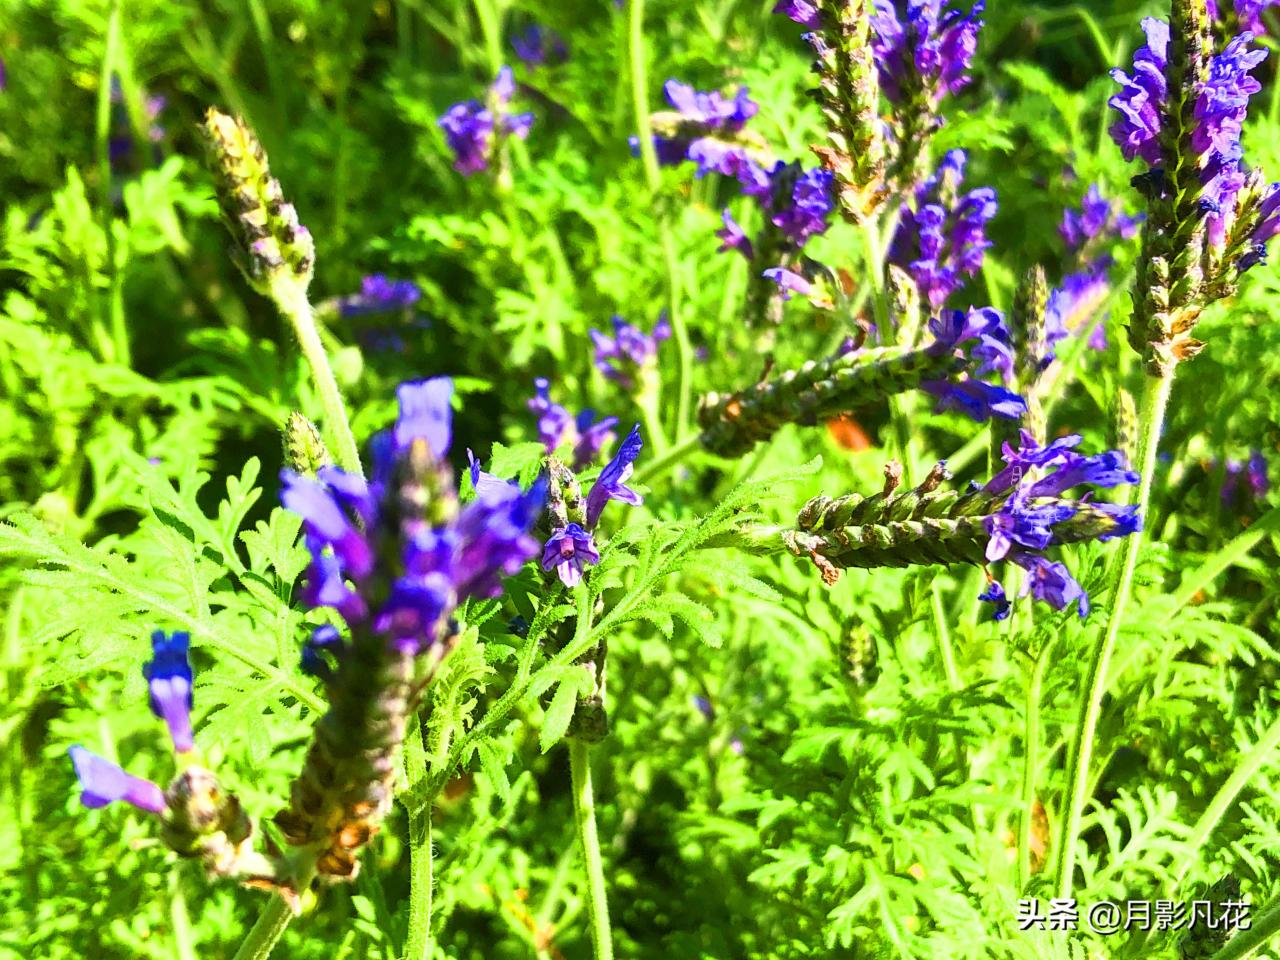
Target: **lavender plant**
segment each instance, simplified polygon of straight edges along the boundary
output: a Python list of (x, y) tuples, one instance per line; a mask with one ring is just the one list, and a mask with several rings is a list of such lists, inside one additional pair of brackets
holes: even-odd
[(0, 498), (0, 903), (8, 919), (0, 951), (54, 957), (592, 957), (1231, 958), (1262, 955), (1277, 935), (1278, 583), (1276, 286), (1266, 262), (1280, 201), (1261, 171), (1280, 157), (1269, 4), (1171, 0), (1167, 17), (1093, 0), (1058, 10), (947, 0), (784, 0), (773, 5), (437, 3), (287, 10), (144, 0), (45, 9), (21, 0), (10, 9), (0, 73)]

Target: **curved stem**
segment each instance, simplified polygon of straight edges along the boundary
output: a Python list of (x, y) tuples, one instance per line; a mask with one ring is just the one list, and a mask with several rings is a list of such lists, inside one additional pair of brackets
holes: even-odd
[[(1142, 530), (1128, 536), (1119, 575), (1116, 579), (1111, 607), (1106, 627), (1094, 649), (1086, 684), (1082, 692), (1076, 736), (1068, 770), (1068, 787), (1064, 806), (1065, 812), (1059, 845), (1056, 878), (1059, 898), (1071, 897), (1077, 844), (1084, 809), (1089, 793), (1089, 770), (1102, 701), (1107, 686), (1109, 664), (1130, 597), (1137, 562), (1143, 541)], [(1138, 514), (1146, 520), (1156, 465), (1157, 450), (1173, 380), (1171, 376), (1148, 377), (1144, 388), (1140, 427), (1140, 482), (1137, 499)]]
[(602, 860), (595, 818), (590, 766), (590, 746), (585, 742), (575, 738), (569, 740), (569, 748), (575, 819), (580, 847), (587, 876), (587, 905), (595, 960), (612, 960), (613, 951)]
[[(404, 956), (404, 960), (424, 960), (432, 955), (431, 922), (433, 890), (432, 805), (428, 803), (409, 813), (410, 866), (409, 914)], [(420, 720), (415, 716), (411, 721), (404, 748), (404, 762), (408, 781), (411, 785), (421, 782), (427, 774), (426, 755)]]
[[(677, 353), (677, 406), (673, 436), (677, 441), (684, 436), (690, 422), (692, 355), (692, 347), (680, 304), (678, 271), (679, 261), (669, 218), (664, 211), (657, 219), (668, 279), (668, 317)], [(661, 175), (650, 129), (647, 69), (643, 31), (644, 0), (629, 0), (628, 23), (628, 56), (630, 63), (632, 103), (639, 149), (649, 191), (655, 198), (661, 187)]]
[(340, 391), (318, 332), (312, 307), (308, 299), (305, 286), (291, 278), (283, 277), (271, 285), (270, 294), (281, 313), (289, 320), (317, 387), (325, 415), (326, 425), (336, 441), (333, 451), (337, 465), (348, 473), (363, 476), (358, 450)]

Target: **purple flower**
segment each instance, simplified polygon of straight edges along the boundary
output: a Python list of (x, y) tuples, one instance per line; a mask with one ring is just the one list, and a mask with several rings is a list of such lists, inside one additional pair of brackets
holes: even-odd
[(912, 202), (901, 205), (899, 223), (890, 247), (889, 259), (909, 273), (932, 309), (939, 309), (950, 295), (958, 289), (966, 276), (973, 276), (981, 267), (986, 251), (991, 245), (985, 233), (987, 223), (994, 217), (998, 207), (995, 190), (988, 188), (979, 188), (957, 197), (963, 178), (966, 155), (963, 150), (952, 150), (945, 155), (938, 171), (917, 188)]
[(981, 422), (994, 416), (1017, 420), (1026, 410), (1025, 401), (1018, 395), (1000, 386), (986, 383), (976, 377), (989, 372), (998, 372), (1005, 381), (1011, 379), (1014, 359), (1009, 343), (1009, 331), (1001, 311), (989, 308), (944, 311), (929, 321), (929, 329), (935, 338), (926, 350), (936, 355), (954, 352), (961, 356), (967, 344), (971, 372), (954, 381), (932, 380), (922, 382), (920, 387), (939, 398), (938, 410), (958, 410)]
[(1225, 466), (1225, 475), (1220, 494), (1224, 506), (1230, 506), (1239, 499), (1248, 500), (1259, 500), (1266, 496), (1270, 486), (1266, 461), (1260, 449), (1254, 449), (1246, 463), (1233, 460), (1228, 460)]
[(326, 651), (336, 656), (341, 654), (344, 644), (340, 633), (334, 625), (325, 624), (315, 628), (304, 645), (301, 657), (301, 668), (305, 674), (317, 677), (328, 682), (334, 675), (332, 668), (323, 655)]
[(548, 572), (555, 570), (563, 584), (570, 589), (580, 582), (585, 567), (599, 562), (599, 555), (591, 534), (576, 523), (570, 523), (552, 533), (545, 545), (541, 561), (542, 568)]
[(938, 398), (937, 412), (952, 410), (963, 413), (979, 423), (995, 417), (1014, 420), (1020, 419), (1026, 412), (1026, 404), (1021, 396), (1002, 387), (971, 378), (953, 382), (938, 380), (922, 382), (921, 387)]
[[(1236, 195), (1245, 182), (1240, 137), (1250, 97), (1262, 87), (1250, 73), (1267, 57), (1264, 49), (1250, 47), (1254, 35), (1246, 31), (1228, 42), (1224, 49), (1210, 58), (1206, 76), (1194, 78), (1195, 92), (1189, 149), (1195, 156), (1183, 158), (1179, 162), (1193, 162), (1199, 171), (1202, 207), (1207, 211), (1209, 245), (1221, 249), (1229, 222), (1233, 218)], [(1149, 18), (1142, 22), (1148, 43), (1136, 53), (1132, 75), (1113, 69), (1112, 76), (1122, 89), (1107, 102), (1120, 115), (1109, 131), (1128, 161), (1138, 157), (1155, 168), (1172, 159), (1164, 156), (1161, 141), (1163, 118), (1171, 107), (1165, 74), (1170, 39), (1168, 24)], [(1243, 269), (1258, 261), (1251, 256)]]
[(538, 418), (539, 439), (550, 453), (566, 442), (574, 447), (574, 469), (581, 469), (594, 461), (601, 450), (613, 436), (612, 429), (618, 422), (616, 417), (605, 417), (594, 423), (594, 410), (584, 409), (576, 418), (564, 407), (550, 400), (549, 392), (550, 386), (547, 378), (537, 378), (535, 382), (535, 396), (527, 402), (527, 406)]
[(1160, 164), (1161, 154), (1158, 139), (1162, 123), (1162, 112), (1167, 96), (1166, 71), (1169, 41), (1169, 29), (1166, 23), (1154, 18), (1145, 18), (1141, 25), (1148, 42), (1135, 53), (1132, 76), (1117, 68), (1110, 72), (1111, 78), (1121, 85), (1121, 91), (1110, 98), (1108, 104), (1121, 115), (1108, 131), (1128, 161), (1140, 157), (1151, 165)]
[(176, 630), (171, 636), (157, 629), (152, 635), (153, 658), (143, 666), (142, 671), (149, 684), (150, 706), (154, 714), (166, 723), (176, 752), (185, 753), (194, 749), (190, 715), (193, 704), (192, 687), (192, 672), (188, 658), (190, 635)]
[(589, 529), (594, 528), (606, 503), (611, 500), (634, 505), (643, 504), (643, 498), (635, 491), (624, 485), (633, 472), (633, 464), (641, 452), (642, 444), (639, 424), (636, 424), (620, 445), (612, 460), (604, 467), (588, 493), (586, 500), (586, 524)]
[(494, 147), (495, 133), (524, 139), (535, 119), (532, 113), (513, 114), (505, 110), (516, 88), (510, 67), (503, 65), (489, 91), (488, 105), (476, 99), (453, 104), (437, 122), (445, 134), (448, 145), (455, 155), (454, 169), (466, 176), (487, 169)]
[(821, 18), (817, 6), (809, 0), (779, 0), (773, 8), (773, 12), (785, 16), (809, 30), (818, 30), (821, 25)]
[[(758, 111), (758, 105), (748, 97), (748, 88), (740, 87), (733, 99), (727, 99), (717, 92), (703, 92), (675, 79), (669, 79), (664, 85), (664, 94), (668, 102), (680, 116), (682, 128), (691, 128), (691, 133), (670, 137), (652, 136), (659, 164), (674, 165), (688, 159), (697, 162), (700, 175), (714, 171), (737, 178), (746, 184), (759, 181), (764, 175), (756, 163), (740, 148), (713, 138), (731, 137), (739, 132)], [(633, 154), (639, 155), (639, 138), (630, 138)]]
[(776, 283), (781, 291), (781, 295), (784, 300), (790, 300), (793, 292), (807, 297), (812, 295), (815, 291), (814, 285), (802, 275), (781, 267), (774, 267), (763, 271), (762, 276)]
[(751, 243), (741, 228), (731, 216), (730, 212), (727, 208), (722, 211), (723, 228), (715, 234), (722, 242), (717, 252), (725, 252), (732, 249), (738, 251), (749, 261), (754, 259), (754, 251)]
[(1080, 456), (1074, 450), (1083, 440), (1078, 434), (1061, 437), (1044, 446), (1039, 445), (1029, 431), (1021, 430), (1020, 445), (1016, 450), (1007, 441), (1003, 446), (1003, 458), (1007, 466), (993, 477), (983, 488), (988, 494), (1000, 493), (1022, 484), (1032, 468), (1040, 468), (1047, 474), (1030, 487), (1029, 495), (1033, 497), (1056, 497), (1073, 487), (1086, 484), (1107, 488), (1138, 482), (1138, 474), (1127, 469), (1124, 455), (1116, 451), (1090, 456)]
[[(529, 532), (546, 496), (544, 480), (523, 494), (515, 484), (477, 485), (477, 497), (458, 509), (445, 457), (451, 443), (451, 382), (446, 377), (403, 384), (396, 390), (401, 412), (393, 429), (375, 439), (372, 476), (369, 482), (334, 467), (324, 467), (313, 481), (286, 470), (282, 472), (284, 506), (303, 517), (306, 544), (312, 555), (303, 598), (308, 605), (334, 607), (351, 629), (371, 630), (399, 650), (417, 654), (439, 640), (453, 610), (464, 599), (496, 596), (501, 591), (501, 577), (514, 575), (539, 547)], [(432, 490), (432, 518), (415, 514), (404, 516), (400, 505), (405, 495), (420, 496), (423, 483)], [(320, 647), (340, 655), (340, 647), (327, 632), (313, 637), (312, 650), (303, 657), (314, 664)], [(406, 480), (395, 466), (415, 451), (426, 454), (427, 466), (414, 459)], [(415, 485), (413, 494), (401, 493), (404, 483)]]
[(982, 23), (983, 2), (978, 0), (967, 15), (944, 4), (944, 0), (875, 0), (871, 18), (872, 47), (882, 89), (891, 103), (900, 104), (909, 98), (913, 89), (920, 88), (934, 104), (966, 86), (971, 80), (969, 73)]
[(520, 59), (531, 66), (561, 63), (568, 58), (568, 48), (563, 38), (555, 31), (537, 24), (531, 24), (522, 32), (512, 36), (511, 43), (513, 50)]
[(1028, 572), (1022, 594), (1030, 593), (1035, 599), (1042, 600), (1057, 610), (1064, 610), (1072, 600), (1076, 600), (1078, 613), (1082, 619), (1087, 616), (1090, 608), (1088, 596), (1062, 562), (1051, 562), (1042, 556), (1017, 552), (1009, 558)]
[(989, 582), (987, 590), (980, 594), (978, 600), (991, 603), (995, 606), (992, 615), (994, 621), (1004, 621), (1011, 613), (1011, 604), (1000, 582), (994, 579)]
[(801, 174), (796, 178), (789, 197), (773, 199), (771, 221), (798, 248), (804, 245), (809, 237), (824, 233), (828, 227), (828, 218), (834, 207), (831, 192), (833, 175), (825, 169), (817, 168)]
[(1115, 233), (1125, 240), (1133, 237), (1142, 218), (1125, 215), (1118, 200), (1108, 200), (1102, 194), (1099, 184), (1094, 183), (1088, 189), (1078, 212), (1072, 209), (1065, 209), (1059, 231), (1069, 250), (1075, 251), (1084, 247), (1091, 241), (1110, 233)]
[[(1234, 0), (1234, 4), (1229, 2), (1225, 5), (1232, 10), (1240, 26), (1256, 35), (1264, 35), (1267, 31), (1267, 25), (1262, 16), (1264, 10), (1277, 4), (1280, 0)], [(1225, 19), (1219, 6), (1218, 0), (1206, 0), (1210, 18), (1220, 22)]]
[(656, 363), (659, 343), (671, 337), (671, 329), (663, 310), (650, 335), (646, 334), (639, 328), (628, 323), (615, 313), (611, 320), (614, 330), (614, 336), (609, 336), (593, 328), (589, 332), (594, 347), (595, 365), (606, 378), (621, 384), (628, 390), (635, 390), (642, 371)]
[(1031, 492), (1024, 486), (1015, 489), (997, 513), (986, 518), (984, 524), (989, 535), (986, 557), (989, 562), (1004, 558), (1016, 544), (1036, 550), (1043, 550), (1053, 543), (1052, 526), (1074, 516), (1076, 507), (1063, 503), (1034, 504), (1030, 502)]
[(1053, 358), (1052, 346), (1067, 336), (1072, 330), (1084, 328), (1110, 294), (1110, 284), (1105, 272), (1095, 266), (1066, 275), (1060, 285), (1051, 291), (1046, 305), (1045, 316), (1046, 339), (1050, 347), (1049, 359)]
[(414, 282), (407, 280), (392, 280), (382, 274), (371, 274), (362, 279), (360, 293), (341, 298), (337, 301), (340, 314), (347, 317), (409, 309), (421, 299), (422, 291)]
[(164, 812), (167, 806), (163, 792), (159, 786), (150, 781), (129, 775), (122, 768), (88, 751), (81, 746), (75, 745), (68, 749), (75, 773), (81, 787), (81, 802), (87, 808), (100, 808), (112, 802), (122, 800), (142, 811), (159, 814)]

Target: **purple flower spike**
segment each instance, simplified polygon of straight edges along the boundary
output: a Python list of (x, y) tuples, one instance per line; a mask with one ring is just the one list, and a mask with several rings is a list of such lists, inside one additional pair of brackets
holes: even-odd
[(919, 85), (934, 103), (966, 86), (971, 80), (969, 73), (982, 21), (983, 3), (979, 0), (968, 14), (944, 5), (945, 0), (907, 0), (906, 4), (889, 0), (875, 0), (872, 16), (872, 46), (881, 86), (890, 102), (897, 104), (904, 101), (913, 87)]
[(158, 814), (163, 813), (167, 807), (162, 789), (153, 782), (127, 774), (122, 768), (90, 752), (77, 744), (69, 748), (69, 754), (82, 790), (81, 801), (84, 806), (93, 809), (103, 807), (115, 801), (123, 801), (142, 811)]
[(192, 672), (188, 658), (190, 636), (187, 632), (176, 631), (169, 636), (159, 629), (152, 633), (153, 658), (143, 666), (142, 671), (149, 684), (150, 706), (154, 714), (166, 723), (175, 749), (179, 754), (194, 750), (190, 713), (193, 705), (192, 686)]
[(1154, 18), (1145, 18), (1141, 23), (1148, 43), (1136, 52), (1132, 76), (1119, 69), (1111, 70), (1111, 77), (1121, 85), (1121, 92), (1110, 98), (1108, 104), (1121, 115), (1108, 131), (1128, 161), (1138, 157), (1153, 165), (1160, 163), (1161, 155), (1158, 139), (1162, 122), (1161, 112), (1168, 94), (1165, 76), (1170, 36), (1168, 24)]
[(819, 168), (802, 173), (796, 180), (789, 197), (774, 199), (774, 210), (770, 220), (798, 247), (802, 247), (810, 237), (824, 233), (828, 227), (828, 219), (834, 207), (831, 191), (833, 176), (829, 171)]
[(522, 32), (511, 37), (511, 46), (518, 57), (527, 64), (534, 67), (546, 64), (558, 64), (568, 59), (568, 48), (563, 38), (555, 31), (537, 24), (531, 24)]
[(985, 525), (990, 537), (986, 553), (987, 561), (994, 561), (1004, 558), (1016, 544), (1035, 550), (1043, 550), (1053, 542), (1051, 527), (1075, 516), (1075, 507), (1063, 503), (1033, 504), (1029, 502), (1029, 493), (1023, 488), (1018, 488), (1006, 501), (998, 513), (986, 518)]
[(510, 66), (503, 66), (489, 90), (488, 104), (475, 99), (454, 104), (439, 119), (438, 124), (444, 132), (448, 146), (455, 155), (454, 169), (466, 176), (487, 169), (493, 153), (496, 134), (525, 138), (535, 118), (531, 113), (512, 114), (506, 109), (516, 90), (514, 78)]
[(595, 351), (595, 365), (605, 377), (622, 385), (629, 390), (634, 390), (643, 371), (656, 363), (659, 343), (671, 336), (671, 328), (663, 311), (650, 334), (646, 334), (638, 327), (628, 323), (616, 314), (611, 319), (615, 334), (611, 337), (593, 328), (589, 332)]
[(570, 523), (552, 534), (545, 545), (541, 561), (542, 568), (548, 572), (555, 570), (564, 585), (569, 588), (575, 587), (580, 581), (585, 567), (599, 562), (599, 554), (591, 534), (575, 523)]
[(730, 212), (727, 208), (722, 211), (723, 228), (714, 234), (722, 242), (717, 252), (726, 252), (730, 250), (736, 250), (740, 253), (749, 261), (754, 259), (754, 252), (751, 242), (742, 229), (731, 216)]
[(393, 434), (396, 450), (404, 450), (416, 439), (424, 439), (437, 459), (443, 459), (447, 453), (451, 442), (451, 427), (452, 411), (450, 405), (453, 389), (452, 381), (445, 376), (426, 380), (402, 383), (396, 390), (400, 413)]
[(392, 280), (382, 274), (373, 274), (362, 278), (361, 293), (338, 299), (338, 308), (341, 315), (347, 317), (409, 309), (421, 299), (422, 291), (414, 282), (406, 280)]
[(588, 493), (586, 500), (586, 524), (589, 529), (594, 528), (606, 503), (611, 500), (634, 505), (643, 504), (643, 498), (635, 491), (624, 485), (633, 472), (633, 465), (642, 450), (642, 440), (638, 423), (620, 445), (612, 460), (605, 466)]
[(986, 226), (998, 210), (996, 192), (990, 188), (979, 188), (957, 197), (967, 157), (963, 150), (952, 150), (945, 155), (936, 173), (917, 187), (912, 202), (901, 205), (899, 224), (890, 246), (889, 260), (909, 273), (933, 311), (939, 309), (965, 279), (980, 270), (987, 250), (992, 245), (986, 236)]

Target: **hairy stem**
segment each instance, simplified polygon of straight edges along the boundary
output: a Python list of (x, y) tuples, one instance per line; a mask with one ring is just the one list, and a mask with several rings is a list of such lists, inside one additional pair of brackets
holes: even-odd
[[(410, 868), (409, 917), (405, 945), (404, 960), (424, 960), (432, 955), (431, 925), (433, 890), (432, 805), (428, 803), (409, 814)], [(427, 771), (426, 756), (420, 720), (416, 715), (410, 723), (404, 747), (404, 762), (408, 783), (415, 784), (425, 779)]]
[(337, 465), (348, 473), (363, 476), (359, 453), (340, 391), (319, 334), (312, 307), (308, 299), (305, 287), (291, 278), (282, 277), (271, 286), (271, 296), (280, 311), (289, 321), (312, 373), (324, 410), (326, 425), (336, 442), (332, 447)]
[[(1089, 774), (1096, 731), (1108, 680), (1109, 665), (1130, 597), (1138, 558), (1144, 538), (1141, 530), (1127, 538), (1106, 627), (1095, 646), (1090, 662), (1088, 677), (1081, 696), (1075, 741), (1069, 764), (1067, 792), (1063, 804), (1064, 815), (1058, 850), (1056, 881), (1059, 898), (1069, 898), (1072, 892), (1077, 843), (1084, 809), (1089, 793)], [(1137, 500), (1138, 514), (1146, 521), (1156, 465), (1157, 450), (1173, 381), (1171, 372), (1168, 376), (1149, 376), (1144, 387), (1139, 428), (1140, 446), (1140, 478)]]
[[(294, 917), (293, 907), (285, 898), (277, 894), (272, 894), (270, 900), (262, 910), (256, 922), (244, 939), (232, 960), (266, 960)], [(299, 896), (305, 893), (314, 874), (314, 856), (308, 856), (296, 863), (293, 885)]]
[(580, 847), (587, 876), (586, 896), (594, 960), (612, 960), (613, 952), (602, 859), (596, 825), (590, 766), (590, 747), (585, 741), (574, 738), (569, 740), (569, 748), (575, 819)]

